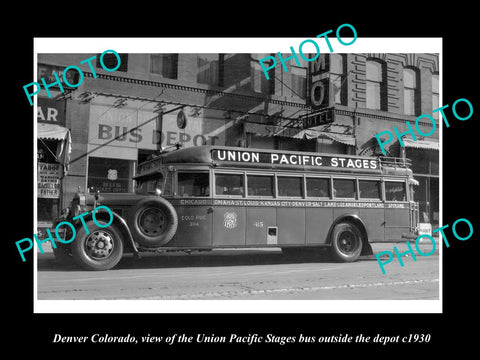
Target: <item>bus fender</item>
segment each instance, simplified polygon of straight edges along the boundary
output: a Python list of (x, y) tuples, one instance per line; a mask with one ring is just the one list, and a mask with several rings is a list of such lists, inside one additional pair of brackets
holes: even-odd
[(363, 244), (361, 255), (373, 255), (373, 251), (370, 244), (368, 240), (368, 235), (365, 224), (361, 218), (356, 214), (343, 214), (336, 218), (333, 222), (328, 232), (327, 239), (327, 244), (331, 244), (331, 238), (332, 232), (335, 226), (339, 223), (344, 222), (348, 222), (352, 223), (358, 227), (362, 234), (362, 238)]
[[(139, 256), (139, 252), (127, 223), (119, 214), (109, 209), (113, 217), (112, 225), (115, 225), (122, 234), (122, 239), (125, 247), (132, 250), (135, 256), (137, 257)], [(97, 211), (95, 214), (95, 220), (101, 220), (106, 222), (110, 222), (110, 214), (106, 211)], [(92, 211), (89, 214), (83, 217), (84, 221), (92, 220)], [(81, 226), (81, 220), (77, 220), (74, 224), (76, 227)]]

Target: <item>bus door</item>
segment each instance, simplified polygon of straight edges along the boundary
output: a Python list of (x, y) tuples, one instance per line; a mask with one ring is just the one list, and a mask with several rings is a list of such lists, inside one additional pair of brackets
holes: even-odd
[(384, 241), (385, 231), (385, 204), (382, 197), (382, 181), (378, 178), (359, 178), (358, 181), (359, 199), (360, 205), (360, 217), (365, 224), (369, 240), (372, 242)]
[(407, 198), (407, 189), (405, 180), (400, 180), (396, 181), (392, 180), (385, 180), (384, 184), (385, 190), (385, 241), (398, 241), (402, 240), (402, 233), (408, 233), (410, 229), (410, 205)]
[(172, 200), (177, 212), (178, 220), (178, 226), (176, 234), (169, 244), (173, 246), (196, 247), (211, 247), (212, 243), (212, 211), (209, 182), (209, 171), (179, 171), (177, 174), (176, 198)]

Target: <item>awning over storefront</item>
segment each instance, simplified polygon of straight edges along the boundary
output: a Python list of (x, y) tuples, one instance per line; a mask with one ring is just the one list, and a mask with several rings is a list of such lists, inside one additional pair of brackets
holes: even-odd
[(37, 123), (37, 138), (42, 139), (60, 140), (64, 140), (66, 138), (67, 134), (70, 130), (60, 125), (41, 123)]
[[(327, 131), (322, 131), (319, 129), (314, 128), (306, 129), (299, 129), (280, 126), (251, 123), (245, 123), (245, 132), (256, 134), (262, 136), (275, 136), (288, 137), (298, 139), (311, 139), (320, 138), (329, 139), (346, 145), (355, 146), (355, 139), (353, 135)], [(338, 131), (343, 131), (346, 129), (342, 128)]]
[(407, 147), (411, 148), (424, 149), (435, 150), (439, 151), (439, 142), (434, 140), (418, 140), (414, 141), (413, 139), (403, 139), (404, 146)]
[(37, 137), (40, 141), (45, 140), (58, 140), (55, 157), (58, 163), (63, 164), (64, 175), (67, 175), (70, 160), (71, 146), (71, 137), (70, 130), (66, 128), (59, 125), (53, 124), (37, 123)]
[(319, 132), (317, 138), (325, 138), (333, 140), (346, 145), (355, 146), (356, 144), (355, 138), (351, 135), (344, 134), (340, 134), (325, 132)]

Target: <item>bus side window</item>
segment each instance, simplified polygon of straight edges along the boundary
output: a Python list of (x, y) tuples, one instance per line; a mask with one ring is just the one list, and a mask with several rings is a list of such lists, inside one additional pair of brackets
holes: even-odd
[(377, 180), (359, 180), (359, 194), (361, 199), (365, 199), (380, 200), (381, 198), (381, 182)]
[(277, 176), (278, 184), (278, 195), (288, 197), (303, 197), (303, 178), (299, 177), (289, 177)]
[(248, 191), (248, 196), (262, 196), (273, 197), (274, 191), (274, 176), (256, 175), (247, 175)]
[(191, 196), (196, 197), (205, 196), (209, 196), (209, 173), (195, 172), (190, 173), (182, 172), (178, 172), (178, 196), (189, 197)]
[(355, 198), (356, 196), (355, 185), (355, 180), (353, 179), (333, 179), (333, 185), (334, 197), (339, 198)]
[(307, 196), (310, 197), (326, 197), (330, 198), (330, 190), (329, 179), (327, 178), (307, 178), (306, 180), (307, 192)]
[(406, 201), (406, 187), (404, 182), (393, 182), (385, 181), (385, 191), (386, 201)]
[(215, 191), (216, 195), (233, 195), (242, 196), (244, 193), (243, 174), (215, 174)]

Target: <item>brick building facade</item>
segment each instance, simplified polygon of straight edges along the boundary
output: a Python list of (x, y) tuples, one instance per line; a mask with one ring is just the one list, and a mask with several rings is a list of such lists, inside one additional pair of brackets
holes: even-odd
[[(404, 132), (406, 120), (414, 121), (419, 114), (428, 113), (439, 106), (438, 83), (439, 63), (438, 54), (322, 54), (316, 61), (300, 64), (291, 61), (287, 72), (280, 65), (269, 72), (271, 80), (266, 80), (258, 61), (269, 54), (166, 54), (120, 53), (121, 65), (116, 71), (106, 71), (99, 64), (99, 54), (38, 54), (38, 80), (43, 76), (48, 84), (53, 70), (60, 74), (65, 67), (75, 64), (82, 69), (84, 77), (80, 86), (62, 93), (53, 86), (50, 91), (64, 117), (64, 127), (70, 129), (72, 142), (71, 161), (67, 176), (61, 179), (61, 192), (59, 208), (66, 205), (78, 189), (105, 192), (128, 192), (133, 190), (133, 177), (137, 165), (162, 148), (171, 147), (178, 143), (185, 147), (206, 144), (371, 155), (380, 154), (374, 135), (381, 131), (392, 130), (394, 125)], [(438, 222), (438, 131), (427, 139), (409, 143), (405, 149), (394, 143), (388, 148), (390, 156), (406, 156), (414, 159), (414, 172), (420, 181), (418, 195), (425, 221)], [(95, 75), (87, 65), (79, 62), (96, 55)], [(38, 96), (39, 102), (51, 101), (43, 90)], [(116, 58), (104, 56), (105, 63), (116, 64)], [(432, 124), (419, 123), (425, 134)]]

